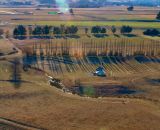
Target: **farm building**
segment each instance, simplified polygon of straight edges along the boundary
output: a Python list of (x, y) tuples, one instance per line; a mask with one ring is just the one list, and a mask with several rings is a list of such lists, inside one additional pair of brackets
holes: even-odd
[(98, 76), (105, 77), (106, 75), (105, 69), (101, 66), (99, 67), (98, 67), (94, 73), (95, 76)]

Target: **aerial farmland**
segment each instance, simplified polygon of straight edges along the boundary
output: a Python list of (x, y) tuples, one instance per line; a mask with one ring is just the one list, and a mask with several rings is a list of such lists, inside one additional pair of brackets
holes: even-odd
[(81, 8), (39, 7), (33, 6), (24, 8), (20, 7), (0, 8), (0, 130), (94, 130), (160, 130), (160, 44), (160, 7), (136, 6), (132, 7), (124, 6), (114, 6), (116, 5), (97, 8)]

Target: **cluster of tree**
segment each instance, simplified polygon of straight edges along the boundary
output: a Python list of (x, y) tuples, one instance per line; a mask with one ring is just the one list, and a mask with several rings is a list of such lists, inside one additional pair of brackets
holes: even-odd
[(13, 32), (15, 36), (16, 35), (22, 35), (20, 36), (24, 35), (22, 36), (26, 35), (26, 31), (27, 32), (25, 27), (22, 25), (20, 25), (16, 27)]
[(53, 27), (53, 34), (62, 34), (60, 35), (65, 34), (76, 34), (78, 31), (78, 27), (73, 25), (71, 26), (66, 27), (63, 25), (59, 26), (61, 27)]
[(74, 12), (72, 8), (70, 8), (69, 11), (71, 15), (74, 15)]
[[(36, 36), (41, 36), (39, 35), (43, 36), (46, 35), (44, 36), (51, 34), (51, 33), (54, 34), (60, 34), (58, 35), (67, 34), (72, 34), (72, 35), (77, 33), (78, 31), (78, 27), (76, 26), (72, 26), (74, 25), (70, 26), (66, 27), (67, 26), (62, 25), (59, 27), (47, 26), (48, 25), (44, 26), (38, 26), (34, 27), (34, 28), (30, 26), (28, 29), (30, 37), (31, 35)], [(27, 30), (25, 26), (21, 25), (18, 26), (14, 29), (13, 34), (14, 38), (25, 38), (26, 34), (27, 34)]]
[(160, 20), (160, 12), (159, 12), (156, 17), (157, 20)]
[(78, 31), (78, 27), (77, 26), (73, 26), (73, 25), (69, 27), (66, 27), (65, 32), (65, 34), (76, 34)]
[(117, 30), (115, 26), (112, 26), (111, 29), (112, 33), (115, 34)]
[(133, 11), (134, 10), (134, 6), (130, 6), (126, 9), (129, 11)]
[(160, 35), (160, 31), (159, 31), (156, 29), (148, 29), (142, 33), (145, 35), (152, 36), (156, 36)]
[[(91, 33), (96, 34), (100, 33), (103, 34), (107, 33), (107, 32), (106, 28), (98, 26), (93, 26), (91, 30)], [(133, 28), (129, 26), (122, 26), (120, 30), (121, 33), (123, 34), (127, 33), (131, 33), (133, 29)], [(111, 29), (112, 33), (115, 34), (117, 30), (118, 29), (114, 26), (112, 26)], [(88, 29), (85, 29), (86, 34), (88, 31)]]
[(49, 26), (40, 27), (42, 26), (36, 26), (33, 30), (30, 26), (29, 33), (31, 35), (49, 35), (51, 27)]
[(122, 26), (120, 30), (121, 33), (123, 34), (127, 33), (131, 33), (133, 29), (132, 27), (128, 26)]
[(22, 25), (20, 25), (16, 27), (13, 32), (14, 38), (24, 39), (26, 35), (27, 31), (25, 27)]
[(91, 30), (91, 33), (96, 34), (100, 33), (105, 34), (107, 32), (106, 28), (98, 26), (93, 26)]

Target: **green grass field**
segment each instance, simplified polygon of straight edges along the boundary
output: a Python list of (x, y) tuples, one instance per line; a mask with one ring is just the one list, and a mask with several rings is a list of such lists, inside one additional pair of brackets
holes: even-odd
[(68, 26), (72, 25), (81, 26), (93, 26), (97, 25), (102, 26), (111, 26), (113, 25), (119, 27), (124, 25), (128, 25), (133, 27), (144, 28), (149, 28), (147, 27), (154, 28), (160, 28), (160, 23), (158, 22), (132, 22), (116, 21), (108, 21), (110, 22), (106, 21), (37, 21), (33, 22), (21, 22), (16, 24), (26, 24), (31, 25), (35, 24), (40, 25), (47, 25), (58, 26), (63, 24)]

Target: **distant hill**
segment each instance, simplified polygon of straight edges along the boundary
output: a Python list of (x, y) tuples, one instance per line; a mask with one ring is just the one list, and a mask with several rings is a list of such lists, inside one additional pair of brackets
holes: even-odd
[[(83, 7), (81, 8), (90, 7), (99, 7), (109, 5), (138, 5), (153, 6), (157, 6), (159, 5), (160, 7), (160, 0), (62, 0), (64, 1), (72, 7)], [(12, 6), (25, 5), (56, 5), (56, 0), (0, 0), (0, 4), (3, 5), (9, 6), (14, 5)]]

